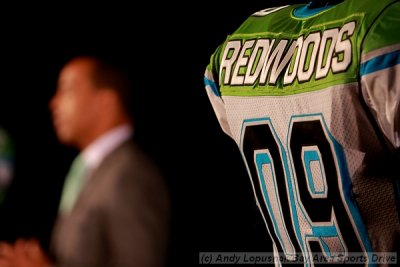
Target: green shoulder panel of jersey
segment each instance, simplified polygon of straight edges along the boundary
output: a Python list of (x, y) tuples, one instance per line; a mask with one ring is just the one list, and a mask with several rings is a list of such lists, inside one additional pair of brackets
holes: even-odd
[(400, 45), (400, 1), (395, 1), (384, 9), (379, 17), (375, 21), (369, 30), (363, 43), (363, 54), (366, 54), (372, 51), (385, 47), (396, 45)]
[[(335, 85), (357, 81), (359, 74), (360, 51), (364, 38), (376, 21), (380, 19), (382, 13), (394, 14), (398, 10), (387, 11), (392, 4), (399, 1), (387, 0), (376, 1), (372, 0), (348, 0), (316, 14), (303, 18), (298, 18), (293, 15), (294, 10), (305, 5), (296, 5), (265, 9), (255, 13), (246, 20), (225, 42), (214, 56), (218, 60), (219, 64), (214, 63), (214, 72), (219, 74), (219, 83), (221, 94), (227, 96), (288, 95), (318, 90)], [(382, 46), (384, 42), (396, 42), (388, 37), (389, 41), (383, 41), (375, 46)]]
[[(219, 45), (212, 55), (211, 55), (209, 63), (207, 66), (207, 72), (212, 73), (214, 77), (212, 78), (214, 79), (213, 82), (218, 83), (218, 73), (220, 65), (220, 56), (221, 52), (224, 47), (224, 44), (220, 44), (222, 45)], [(210, 79), (210, 77), (207, 78)]]

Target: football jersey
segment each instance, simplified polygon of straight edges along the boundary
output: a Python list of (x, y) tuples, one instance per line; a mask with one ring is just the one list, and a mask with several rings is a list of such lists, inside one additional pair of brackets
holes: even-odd
[(12, 181), (14, 170), (14, 146), (11, 138), (8, 132), (2, 127), (0, 127), (0, 207), (2, 205), (7, 193), (9, 187)]
[(400, 140), (400, 2), (393, 0), (347, 0), (339, 4), (311, 10), (306, 4), (282, 6), (258, 11), (252, 15), (218, 47), (211, 57), (205, 73), (205, 88), (222, 130), (236, 142), (240, 150), (248, 172), (256, 201), (272, 241), (274, 252), (291, 260), (296, 255), (322, 254), (328, 260), (334, 260), (352, 253), (364, 253), (368, 259), (367, 263), (374, 263), (369, 253), (397, 251), (400, 232), (398, 200), (398, 182), (400, 174), (398, 155)]

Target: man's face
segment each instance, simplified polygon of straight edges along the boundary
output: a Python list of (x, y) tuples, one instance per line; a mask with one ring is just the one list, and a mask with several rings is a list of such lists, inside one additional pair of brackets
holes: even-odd
[(62, 70), (59, 77), (56, 93), (50, 103), (50, 109), (52, 113), (53, 123), (58, 137), (61, 142), (79, 147), (85, 139), (90, 135), (90, 131), (96, 121), (96, 115), (98, 108), (96, 101), (99, 90), (94, 87), (92, 79), (93, 62), (83, 59), (77, 59), (67, 64)]

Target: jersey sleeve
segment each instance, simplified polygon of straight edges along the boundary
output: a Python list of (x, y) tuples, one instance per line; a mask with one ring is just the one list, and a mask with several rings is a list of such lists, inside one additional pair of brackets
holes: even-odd
[(366, 103), (386, 138), (395, 149), (400, 149), (400, 33), (400, 2), (396, 1), (385, 9), (375, 21), (365, 38), (362, 45), (360, 73), (362, 93)]
[(223, 45), (220, 45), (212, 55), (209, 63), (206, 69), (204, 77), (204, 82), (206, 91), (212, 106), (220, 125), (222, 129), (227, 135), (232, 136), (229, 125), (227, 120), (227, 116), (224, 102), (221, 96), (219, 84), (219, 59), (220, 55)]

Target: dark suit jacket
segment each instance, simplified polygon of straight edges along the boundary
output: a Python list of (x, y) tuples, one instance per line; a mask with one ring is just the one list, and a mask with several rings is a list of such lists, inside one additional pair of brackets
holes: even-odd
[(170, 202), (168, 192), (162, 176), (150, 159), (130, 140), (121, 145), (104, 159), (97, 170), (93, 172), (78, 198), (70, 214), (58, 219), (54, 231), (51, 244), (57, 267), (90, 267), (94, 266), (115, 267), (154, 267), (165, 266), (165, 262), (169, 231)]

